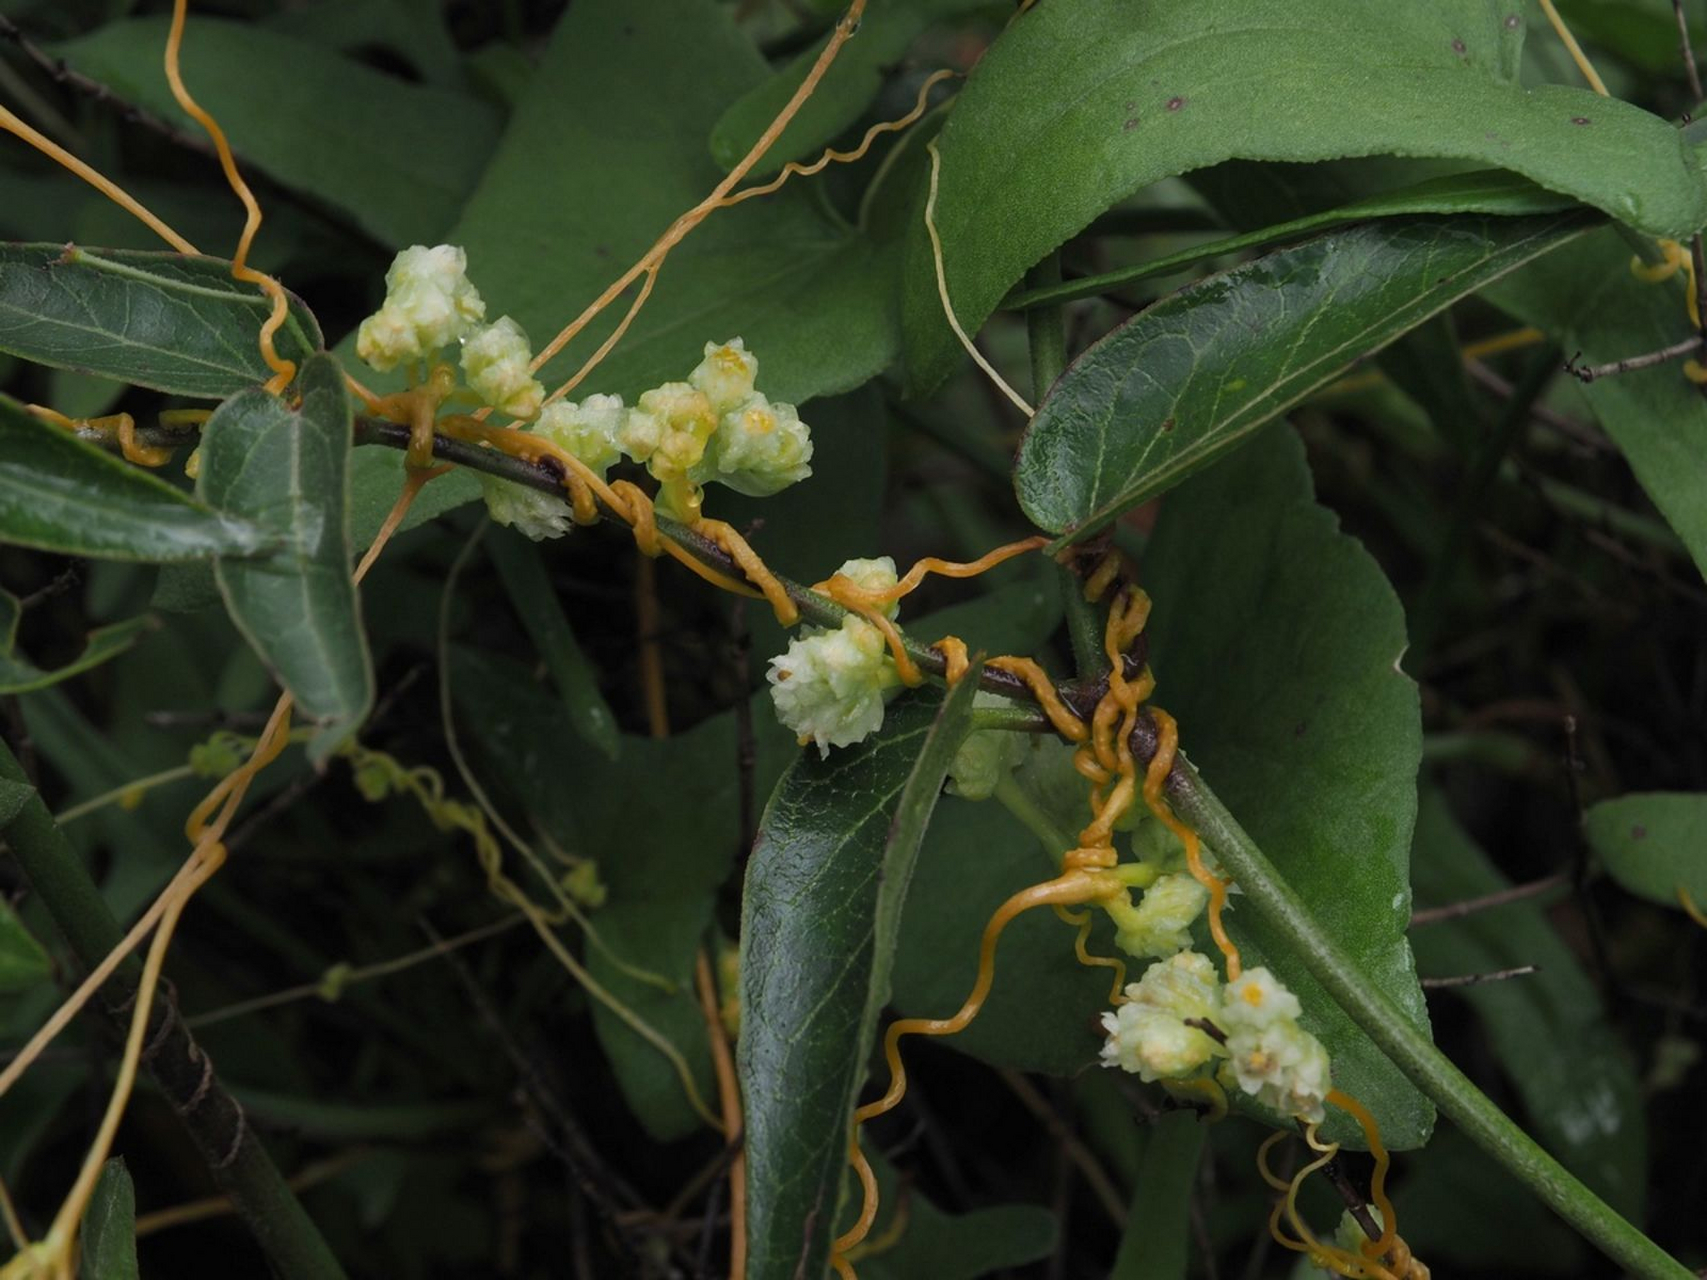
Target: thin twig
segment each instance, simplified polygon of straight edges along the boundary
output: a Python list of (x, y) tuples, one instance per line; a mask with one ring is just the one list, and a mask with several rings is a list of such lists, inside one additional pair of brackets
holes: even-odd
[(1691, 105), (1699, 104), (1703, 99), (1703, 88), (1699, 74), (1690, 36), (1687, 16), (1684, 9), (1683, 0), (1672, 0), (1672, 5), (1679, 32), (1680, 48), (1691, 93)]
[[(1538, 403), (1530, 406), (1530, 419), (1539, 425), (1547, 427), (1574, 443), (1599, 454), (1614, 452), (1614, 447), (1602, 432), (1590, 424), (1556, 411)], [(1464, 366), (1469, 377), (1502, 399), (1509, 399), (1514, 391), (1513, 385), (1480, 360), (1467, 360)]]
[(1569, 886), (1573, 880), (1571, 872), (1560, 872), (1478, 897), (1438, 907), (1415, 910), (1411, 918), (1410, 927), (1415, 928), (1459, 918), (1542, 894), (1552, 889)]
[(1574, 357), (1565, 363), (1564, 370), (1584, 383), (1591, 383), (1600, 378), (1651, 368), (1702, 350), (1705, 341), (1699, 333), (1687, 339), (1658, 350), (1596, 366), (1577, 366)]
[(1116, 1227), (1124, 1226), (1128, 1207), (1097, 1159), (1071, 1129), (1049, 1102), (1021, 1073), (1004, 1068), (1000, 1073), (1004, 1082), (1033, 1116), (1039, 1120), (1075, 1167), (1080, 1171), (1102, 1208)]
[(1506, 980), (1538, 972), (1538, 966), (1528, 964), (1487, 972), (1436, 978), (1423, 978), (1418, 981), (1424, 990), (1453, 988)]

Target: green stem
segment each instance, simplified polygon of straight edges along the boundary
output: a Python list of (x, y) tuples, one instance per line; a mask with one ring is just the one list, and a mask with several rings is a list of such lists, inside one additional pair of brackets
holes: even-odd
[(1658, 1280), (1691, 1280), (1691, 1273), (1589, 1190), (1497, 1108), (1363, 972), (1315, 920), (1301, 900), (1188, 763), (1180, 759), (1168, 777), (1169, 796), (1179, 814), (1194, 825), (1241, 888), (1248, 904), (1284, 935), (1314, 977), (1392, 1062), (1473, 1140), (1577, 1230), (1635, 1276)]
[[(201, 1153), (217, 1186), (226, 1193), (283, 1280), (344, 1280), (344, 1271), (247, 1122), (242, 1109), (216, 1077), (209, 1059), (185, 1029), (167, 992), (156, 1003), (145, 1063)], [(38, 794), (33, 791), (0, 833), (31, 885), (82, 963), (92, 969), (123, 941), (124, 932)], [(122, 1009), (133, 999), (141, 974), (141, 961), (132, 954), (102, 989), (110, 1011)], [(0, 779), (15, 785), (30, 786), (26, 774), (7, 745), (0, 740)]]

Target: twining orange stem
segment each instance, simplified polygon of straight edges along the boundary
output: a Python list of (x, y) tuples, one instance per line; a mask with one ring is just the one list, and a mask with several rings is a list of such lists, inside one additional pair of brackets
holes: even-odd
[[(739, 1085), (726, 1034), (719, 1013), (716, 986), (706, 950), (702, 946), (696, 954), (695, 983), (705, 1023), (718, 1085), (720, 1108), (727, 1141), (738, 1142), (743, 1132), (743, 1108)], [(731, 1161), (728, 1172), (730, 1204), (730, 1277), (745, 1277), (747, 1243), (746, 1232), (745, 1165), (744, 1154), (738, 1150)]]
[(263, 219), (259, 203), (238, 169), (226, 135), (217, 121), (192, 98), (181, 76), (180, 57), (187, 16), (188, 0), (174, 0), (173, 14), (165, 49), (164, 68), (172, 93), (184, 111), (202, 125), (213, 141), (226, 181), (245, 209), (245, 222), (233, 257), (231, 274), (236, 279), (259, 286), (271, 301), (271, 310), (259, 333), (260, 352), (274, 375), (266, 385), (275, 395), (288, 386), (295, 373), (295, 364), (279, 355), (274, 339), (288, 318), (288, 298), (278, 280), (247, 265), (249, 251)]
[(1201, 843), (1195, 830), (1177, 818), (1161, 792), (1176, 755), (1178, 742), (1177, 724), (1169, 714), (1153, 706), (1150, 713), (1157, 729), (1157, 748), (1146, 773), (1143, 794), (1149, 810), (1184, 844), (1189, 873), (1209, 891), (1208, 921), (1212, 937), (1224, 957), (1229, 981), (1237, 980), (1243, 970), (1239, 950), (1228, 935), (1222, 917), (1226, 904), (1229, 881), (1210, 872), (1202, 859)]

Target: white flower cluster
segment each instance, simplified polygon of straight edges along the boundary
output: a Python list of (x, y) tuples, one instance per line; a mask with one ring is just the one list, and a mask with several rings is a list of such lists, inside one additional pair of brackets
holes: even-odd
[[(1101, 1052), (1104, 1064), (1139, 1074), (1142, 1080), (1181, 1079), (1193, 1074), (1213, 1059), (1223, 1059), (1218, 1070), (1223, 1085), (1239, 1088), (1281, 1114), (1319, 1123), (1324, 1117), (1323, 1103), (1331, 1085), (1328, 1054), (1319, 1041), (1299, 1025), (1300, 1003), (1266, 968), (1253, 968), (1223, 988), (1209, 959), (1195, 951), (1182, 951), (1152, 965), (1125, 990), (1126, 1002), (1101, 1017), (1108, 1038)], [(1226, 1035), (1224, 1044), (1187, 1020), (1211, 1023)]]
[(1208, 903), (1208, 892), (1192, 875), (1181, 873), (1160, 874), (1145, 892), (1135, 908), (1124, 898), (1113, 898), (1105, 906), (1116, 927), (1116, 946), (1133, 957), (1165, 959), (1191, 946), (1190, 927)]
[[(622, 455), (617, 439), (624, 412), (620, 397), (594, 394), (582, 402), (555, 401), (543, 408), (530, 430), (566, 450), (602, 477)], [(498, 523), (514, 528), (536, 542), (561, 536), (572, 528), (570, 508), (558, 494), (544, 492), (477, 472), (490, 517)]]
[(454, 245), (412, 246), (398, 252), (386, 274), (387, 295), (380, 309), (362, 322), (357, 335), (357, 356), (382, 373), (411, 362), (431, 362), (447, 345), (462, 344), (461, 363), (471, 388), (488, 404), (516, 418), (529, 418), (539, 411), (545, 390), (530, 372), (532, 350), (521, 327), (508, 315), (482, 327), (487, 307), (468, 276), (466, 250)]
[[(886, 694), (900, 683), (880, 629), (864, 619), (850, 613), (838, 629), (803, 628), (782, 655), (772, 658), (767, 676), (778, 719), (804, 743), (815, 742), (824, 757), (830, 746), (848, 746), (874, 733), (882, 724)], [(846, 562), (839, 571), (876, 591), (894, 586), (897, 580), (893, 559), (887, 558)]]
[(686, 480), (700, 485), (714, 480), (750, 496), (769, 496), (810, 475), (813, 449), (809, 429), (791, 404), (773, 402), (756, 390), (757, 360), (737, 337), (723, 344), (707, 343), (702, 361), (683, 382), (668, 383), (642, 394), (634, 408), (628, 411), (620, 433), (621, 449), (662, 481)]

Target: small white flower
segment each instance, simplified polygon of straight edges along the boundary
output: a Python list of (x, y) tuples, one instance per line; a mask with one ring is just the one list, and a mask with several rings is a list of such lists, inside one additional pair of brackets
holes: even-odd
[(885, 691), (899, 683), (880, 631), (866, 620), (849, 614), (838, 630), (815, 630), (792, 639), (785, 654), (772, 658), (767, 676), (779, 720), (804, 742), (813, 740), (824, 757), (830, 746), (845, 746), (862, 740), (882, 726)]
[(437, 351), (465, 337), (485, 316), (485, 304), (466, 275), (466, 253), (460, 246), (444, 245), (430, 247), (413, 245), (397, 254), (386, 274), (387, 296), (379, 311), (364, 321), (358, 330), (357, 355), (372, 367), (384, 373), (407, 361), (430, 359)]
[(545, 406), (535, 424), (536, 433), (565, 449), (603, 478), (611, 465), (620, 460), (622, 453), (619, 437), (626, 418), (621, 398), (614, 395), (592, 395), (579, 404), (565, 401), (555, 401)]
[(1101, 1052), (1103, 1064), (1137, 1073), (1145, 1082), (1185, 1077), (1223, 1051), (1214, 1039), (1202, 1030), (1184, 1025), (1186, 1019), (1214, 1019), (1218, 1004), (1218, 979), (1213, 964), (1200, 953), (1185, 951), (1151, 965), (1139, 981), (1125, 987), (1126, 1003), (1102, 1015), (1102, 1024), (1109, 1037)]
[(516, 529), (534, 541), (556, 538), (568, 532), (572, 526), (571, 509), (563, 498), (482, 473), (476, 473), (491, 517), (496, 522)]
[(799, 418), (795, 405), (771, 402), (761, 393), (755, 393), (720, 417), (710, 454), (711, 469), (702, 478), (717, 480), (741, 493), (757, 497), (770, 496), (811, 475), (812, 442), (809, 427)]
[(1112, 913), (1117, 928), (1116, 945), (1131, 956), (1165, 958), (1191, 947), (1190, 927), (1208, 902), (1208, 891), (1191, 876), (1182, 874), (1165, 874), (1158, 877), (1144, 893), (1137, 907)]
[(465, 339), (462, 350), (461, 363), (469, 385), (487, 404), (513, 417), (527, 419), (538, 413), (544, 397), (544, 388), (528, 369), (533, 356), (526, 334), (512, 318), (506, 315)]
[(754, 394), (758, 365), (756, 358), (745, 350), (743, 339), (736, 337), (723, 344), (707, 342), (704, 349), (704, 359), (689, 375), (688, 382), (706, 395), (715, 412), (720, 415), (738, 407)]
[(1262, 1029), (1279, 1022), (1295, 1022), (1301, 1014), (1300, 1002), (1265, 966), (1244, 970), (1239, 978), (1227, 986), (1223, 999), (1223, 1008), (1219, 1024), (1230, 1033), (1241, 1028)]
[(1318, 1123), (1324, 1116), (1323, 1101), (1331, 1086), (1329, 1055), (1318, 1040), (1298, 1025), (1301, 1003), (1264, 967), (1249, 969), (1225, 989), (1217, 1024), (1226, 1032), (1229, 1061), (1222, 1069), (1243, 1091), (1279, 1113)]

